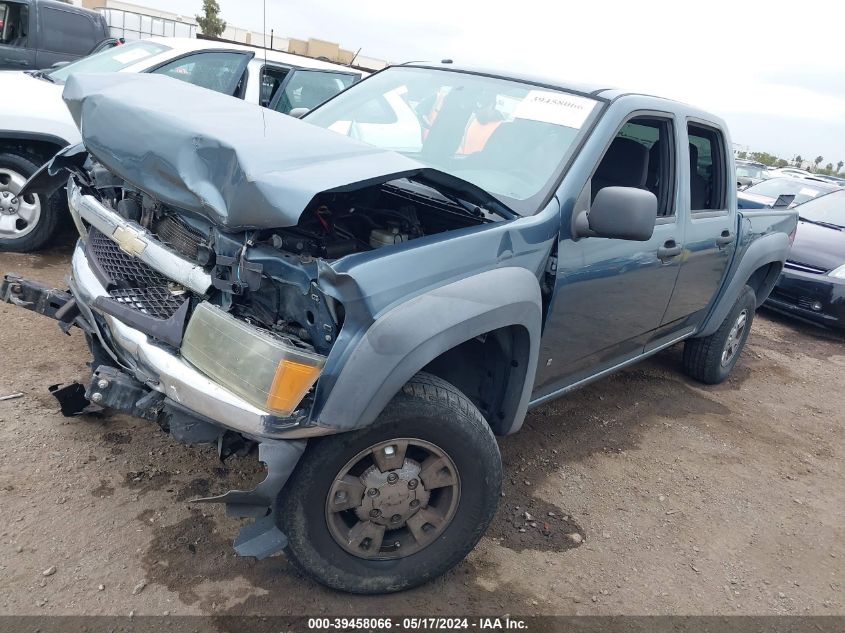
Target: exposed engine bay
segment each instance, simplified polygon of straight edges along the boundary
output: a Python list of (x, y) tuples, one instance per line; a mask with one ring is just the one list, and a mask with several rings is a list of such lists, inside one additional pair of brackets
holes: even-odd
[[(352, 191), (317, 194), (294, 226), (273, 229), (263, 228), (233, 232), (224, 231), (204, 217), (166, 205), (116, 177), (98, 164), (86, 170), (87, 190), (126, 219), (139, 224), (180, 255), (210, 271), (214, 292), (205, 298), (231, 314), (305, 349), (326, 355), (343, 325), (344, 305), (321, 291), (318, 282), (318, 262), (335, 260), (349, 255), (398, 246), (426, 236), (496, 221), (499, 217), (446, 191), (405, 178)], [(174, 308), (186, 300), (194, 305), (200, 299), (176, 284), (167, 284), (160, 292), (172, 294)], [(122, 286), (135, 286), (135, 280), (116, 281), (112, 296), (126, 304), (131, 304)], [(154, 336), (140, 321), (134, 326)], [(151, 314), (159, 319), (173, 314)]]

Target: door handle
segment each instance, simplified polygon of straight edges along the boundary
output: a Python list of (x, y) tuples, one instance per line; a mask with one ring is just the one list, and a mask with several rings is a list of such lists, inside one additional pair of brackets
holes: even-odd
[(3, 62), (7, 64), (19, 66), (28, 66), (28, 62), (23, 60), (20, 60), (4, 58)]
[(660, 260), (664, 262), (680, 255), (682, 251), (682, 247), (676, 243), (674, 239), (669, 239), (664, 244), (664, 245), (657, 250), (657, 255)]
[(735, 235), (729, 231), (730, 230), (725, 229), (716, 240), (716, 244), (720, 249), (723, 247), (733, 243), (735, 239)]

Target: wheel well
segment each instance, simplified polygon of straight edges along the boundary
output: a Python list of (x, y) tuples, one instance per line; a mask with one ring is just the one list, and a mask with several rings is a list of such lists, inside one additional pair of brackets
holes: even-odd
[(449, 382), (462, 391), (482, 413), (495, 434), (504, 435), (512, 430), (514, 416), (521, 397), (528, 366), (530, 346), (528, 330), (522, 326), (513, 325), (488, 332), (463, 343), (443, 353), (428, 364), (423, 371), (433, 374)]
[(34, 162), (40, 165), (45, 163), (65, 146), (50, 141), (38, 140), (12, 139), (0, 139), (0, 153), (15, 153), (27, 157)]
[(760, 307), (768, 297), (781, 273), (782, 265), (780, 262), (772, 262), (758, 268), (748, 279), (747, 284), (754, 290), (757, 301), (757, 307)]

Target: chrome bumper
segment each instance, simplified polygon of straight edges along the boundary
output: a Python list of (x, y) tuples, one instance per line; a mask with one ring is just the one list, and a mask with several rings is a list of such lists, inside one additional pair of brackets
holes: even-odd
[[(302, 427), (287, 419), (280, 419), (258, 408), (214, 382), (175, 355), (150, 342), (147, 336), (109, 315), (97, 312), (97, 319), (88, 319), (97, 331), (100, 341), (116, 358), (126, 370), (148, 386), (187, 408), (227, 428), (257, 439), (293, 439), (325, 434), (332, 431), (322, 427)], [(90, 266), (83, 245), (78, 243), (72, 258), (72, 276), (69, 282), (72, 292), (84, 314), (91, 316), (96, 310), (91, 305), (96, 297), (107, 297), (108, 293), (99, 281)]]

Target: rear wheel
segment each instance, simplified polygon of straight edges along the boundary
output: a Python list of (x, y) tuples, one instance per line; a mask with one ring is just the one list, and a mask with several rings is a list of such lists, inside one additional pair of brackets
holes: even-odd
[(63, 207), (59, 192), (48, 198), (40, 194), (18, 195), (28, 178), (39, 169), (39, 165), (26, 156), (8, 152), (0, 154), (0, 251), (30, 252), (44, 246), (55, 234)]
[(745, 286), (734, 306), (716, 332), (708, 337), (686, 340), (684, 348), (683, 361), (684, 369), (691, 377), (708, 384), (718, 384), (727, 379), (737, 362), (747, 340), (754, 317), (756, 305), (756, 295), (751, 287)]
[(287, 556), (315, 580), (332, 588), (357, 593), (387, 593), (414, 587), (436, 577), (460, 562), (479, 540), (494, 516), (500, 494), (502, 469), (498, 446), (483, 416), (469, 400), (451, 384), (427, 374), (417, 374), (390, 403), (373, 425), (361, 430), (311, 441), (296, 470), (279, 497), (277, 521), (289, 540)]

